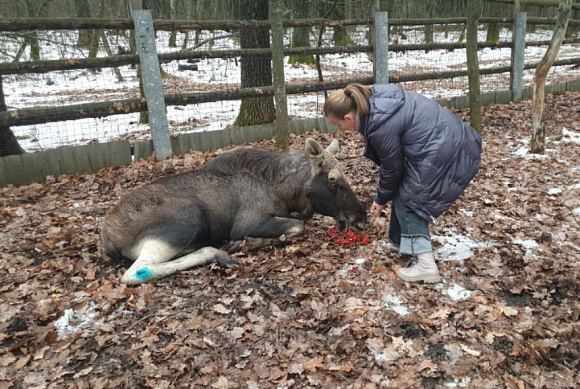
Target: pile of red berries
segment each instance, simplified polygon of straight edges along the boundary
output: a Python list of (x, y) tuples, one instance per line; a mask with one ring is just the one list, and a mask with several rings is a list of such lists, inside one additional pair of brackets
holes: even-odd
[(334, 243), (340, 245), (350, 246), (355, 245), (367, 245), (371, 242), (367, 233), (363, 234), (356, 232), (351, 229), (347, 230), (346, 233), (342, 233), (339, 229), (335, 228), (330, 228), (329, 232), (329, 236), (334, 239)]

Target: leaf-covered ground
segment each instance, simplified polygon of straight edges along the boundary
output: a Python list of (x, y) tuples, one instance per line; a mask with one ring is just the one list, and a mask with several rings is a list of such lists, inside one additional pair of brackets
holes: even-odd
[[(389, 218), (376, 219), (369, 226), (370, 245), (339, 245), (327, 234), (333, 221), (319, 216), (308, 223), (307, 235), (239, 257), (245, 266), (230, 270), (207, 266), (136, 287), (127, 287), (118, 282), (125, 268), (102, 255), (99, 238), (99, 222), (124, 192), (157, 177), (197, 167), (216, 153), (194, 153), (165, 162), (142, 161), (127, 167), (100, 171), (96, 174), (52, 179), (43, 184), (0, 190), (0, 388), (446, 388), (574, 388), (580, 385), (579, 271), (580, 93), (569, 93), (547, 97), (548, 150), (544, 158), (534, 158), (525, 153), (531, 125), (531, 102), (484, 108), (484, 151), (482, 169), (463, 197), (431, 227), (445, 283), (433, 285), (409, 285), (396, 279), (391, 267), (406, 264), (408, 260), (385, 252), (382, 244)], [(341, 140), (341, 158), (358, 196), (370, 207), (378, 170), (360, 156), (364, 144), (356, 134), (337, 133), (332, 135), (308, 133), (326, 145), (332, 136)], [(293, 138), (292, 149), (303, 147), (305, 136)], [(250, 146), (271, 149), (274, 143), (267, 140)]]

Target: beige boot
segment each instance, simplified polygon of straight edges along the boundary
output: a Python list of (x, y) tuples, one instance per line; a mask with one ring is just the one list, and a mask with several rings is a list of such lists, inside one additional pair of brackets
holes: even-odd
[(433, 283), (440, 282), (441, 280), (437, 266), (434, 259), (433, 252), (429, 252), (427, 253), (419, 254), (417, 257), (417, 263), (413, 266), (410, 267), (397, 269), (395, 272), (400, 278), (406, 281), (413, 282), (422, 281), (428, 283)]

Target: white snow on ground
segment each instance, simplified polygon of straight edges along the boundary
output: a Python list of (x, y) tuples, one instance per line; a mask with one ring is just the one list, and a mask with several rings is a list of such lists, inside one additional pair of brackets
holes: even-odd
[(464, 287), (453, 282), (448, 286), (447, 280), (443, 280), (442, 282), (435, 285), (434, 289), (441, 291), (445, 295), (449, 297), (454, 301), (458, 301), (467, 299), (472, 295), (473, 291), (464, 288)]
[(454, 381), (450, 383), (446, 383), (445, 386), (452, 388), (458, 388), (456, 387), (464, 388), (468, 387), (468, 386), (471, 381), (472, 380), (468, 377), (465, 377), (459, 380), (455, 379), (454, 380)]
[(533, 248), (538, 247), (539, 244), (534, 240), (530, 239), (524, 240), (520, 239), (516, 239), (512, 241), (514, 242), (513, 243), (521, 245), (526, 249), (530, 249)]
[(548, 190), (548, 194), (553, 195), (561, 194), (563, 192), (562, 188), (552, 188)]
[(473, 292), (464, 288), (461, 286), (457, 284), (453, 283), (453, 284), (450, 288), (444, 289), (444, 293), (450, 297), (451, 297), (451, 299), (455, 301), (468, 299), (470, 297)]
[[(117, 81), (111, 68), (96, 73), (80, 70), (31, 75), (13, 75), (4, 77), (4, 87), (8, 108), (13, 109), (55, 105), (66, 105), (138, 97), (138, 82), (135, 69), (125, 66), (119, 68), (124, 78), (123, 82)], [(110, 117), (12, 127), (25, 150), (36, 150), (98, 141), (103, 142), (130, 134), (129, 139), (149, 139), (149, 125), (138, 125), (138, 114), (108, 116)], [(197, 71), (179, 71), (178, 60), (162, 65), (173, 80), (164, 82), (173, 86), (170, 93), (237, 88), (240, 82), (239, 59), (204, 59), (199, 62)], [(170, 106), (167, 111), (171, 132), (212, 131), (222, 129), (233, 124), (239, 108), (239, 100), (184, 106)], [(389, 66), (392, 74), (459, 69), (466, 69), (465, 50), (434, 50), (429, 52), (417, 51), (402, 53), (390, 53)], [(321, 57), (324, 78), (328, 80), (372, 75), (372, 64), (367, 53), (325, 55)], [(86, 57), (88, 52), (75, 48), (76, 32), (57, 31), (48, 33), (43, 37), (55, 43), (41, 45), (42, 60)], [(288, 96), (289, 115), (294, 118), (319, 117), (325, 95), (315, 94)], [(428, 88), (406, 83), (402, 87), (413, 87), (419, 92), (434, 98), (458, 96), (467, 93), (467, 83), (462, 79), (444, 81)], [(286, 82), (313, 82), (318, 78), (316, 67), (309, 65), (293, 66), (287, 63), (285, 71)], [(478, 56), (483, 67), (500, 66), (510, 63), (510, 49), (483, 49)], [(482, 78), (482, 90), (507, 89), (506, 75), (493, 75)], [(390, 40), (402, 44), (423, 42), (424, 37), (421, 28), (405, 31), (406, 37), (395, 35)], [(158, 52), (173, 52), (181, 49), (167, 47), (168, 32), (157, 32)], [(239, 49), (239, 41), (229, 38), (217, 41), (212, 50)], [(458, 32), (435, 32), (435, 42), (458, 42)], [(526, 61), (539, 60), (545, 51), (546, 47), (526, 47)], [(577, 56), (578, 45), (562, 45), (558, 59)], [(527, 40), (550, 40), (552, 31), (540, 30), (536, 33), (527, 35)], [(350, 35), (358, 44), (366, 44), (365, 29), (361, 27)], [(558, 67), (558, 74), (580, 75), (580, 71), (569, 67)], [(213, 32), (203, 31), (199, 41), (225, 34), (219, 31)], [(112, 45), (128, 46), (125, 39), (111, 36)], [(512, 39), (507, 28), (501, 31), (501, 41)], [(19, 47), (12, 42), (4, 49), (15, 54)], [(331, 30), (324, 36), (324, 45), (331, 45)], [(533, 80), (533, 71), (526, 71), (525, 82)], [(178, 34), (178, 47), (185, 34)], [(485, 31), (481, 30), (480, 40), (485, 40)], [(22, 60), (27, 61), (27, 52)], [(107, 55), (102, 51), (99, 56)]]
[(80, 331), (86, 331), (82, 336), (87, 336), (91, 333), (91, 329), (97, 324), (95, 320), (99, 315), (97, 303), (92, 302), (87, 310), (83, 314), (72, 309), (66, 309), (63, 314), (54, 324), (55, 327), (59, 336), (63, 340), (75, 335)]
[(473, 256), (473, 252), (471, 250), (475, 248), (484, 248), (489, 246), (489, 243), (483, 242), (476, 242), (463, 235), (455, 235), (451, 236), (433, 236), (432, 240), (440, 243), (443, 245), (435, 250), (435, 256), (437, 260), (446, 261), (462, 261)]
[(401, 316), (406, 316), (409, 312), (408, 308), (404, 304), (403, 306), (404, 300), (402, 297), (395, 295), (388, 295), (384, 297), (383, 302), (386, 309), (392, 310)]
[(562, 130), (562, 134), (563, 136), (562, 141), (568, 143), (575, 143), (580, 144), (580, 133), (567, 130), (568, 129), (564, 128)]
[(516, 150), (515, 155), (527, 159), (548, 159), (549, 157), (548, 155), (544, 154), (536, 154), (530, 153), (530, 151), (528, 147), (521, 147)]

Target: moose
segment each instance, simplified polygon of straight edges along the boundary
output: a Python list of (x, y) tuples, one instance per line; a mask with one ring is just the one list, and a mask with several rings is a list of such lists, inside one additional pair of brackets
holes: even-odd
[[(335, 155), (339, 151), (338, 141), (334, 140), (325, 150), (315, 139), (307, 138), (303, 152), (274, 152), (250, 148), (240, 148), (220, 155), (194, 170), (165, 177), (139, 187), (128, 194), (106, 216), (101, 226), (101, 239), (106, 253), (112, 258), (134, 261), (120, 281), (127, 284), (138, 284), (168, 276), (180, 271), (211, 263), (226, 267), (239, 266), (239, 262), (229, 255), (243, 247), (260, 247), (284, 236), (289, 238), (304, 233), (306, 221), (316, 213), (334, 218), (342, 230), (349, 228), (361, 231), (366, 223), (366, 210), (354, 194)], [(228, 241), (234, 243), (229, 251), (216, 248)]]

